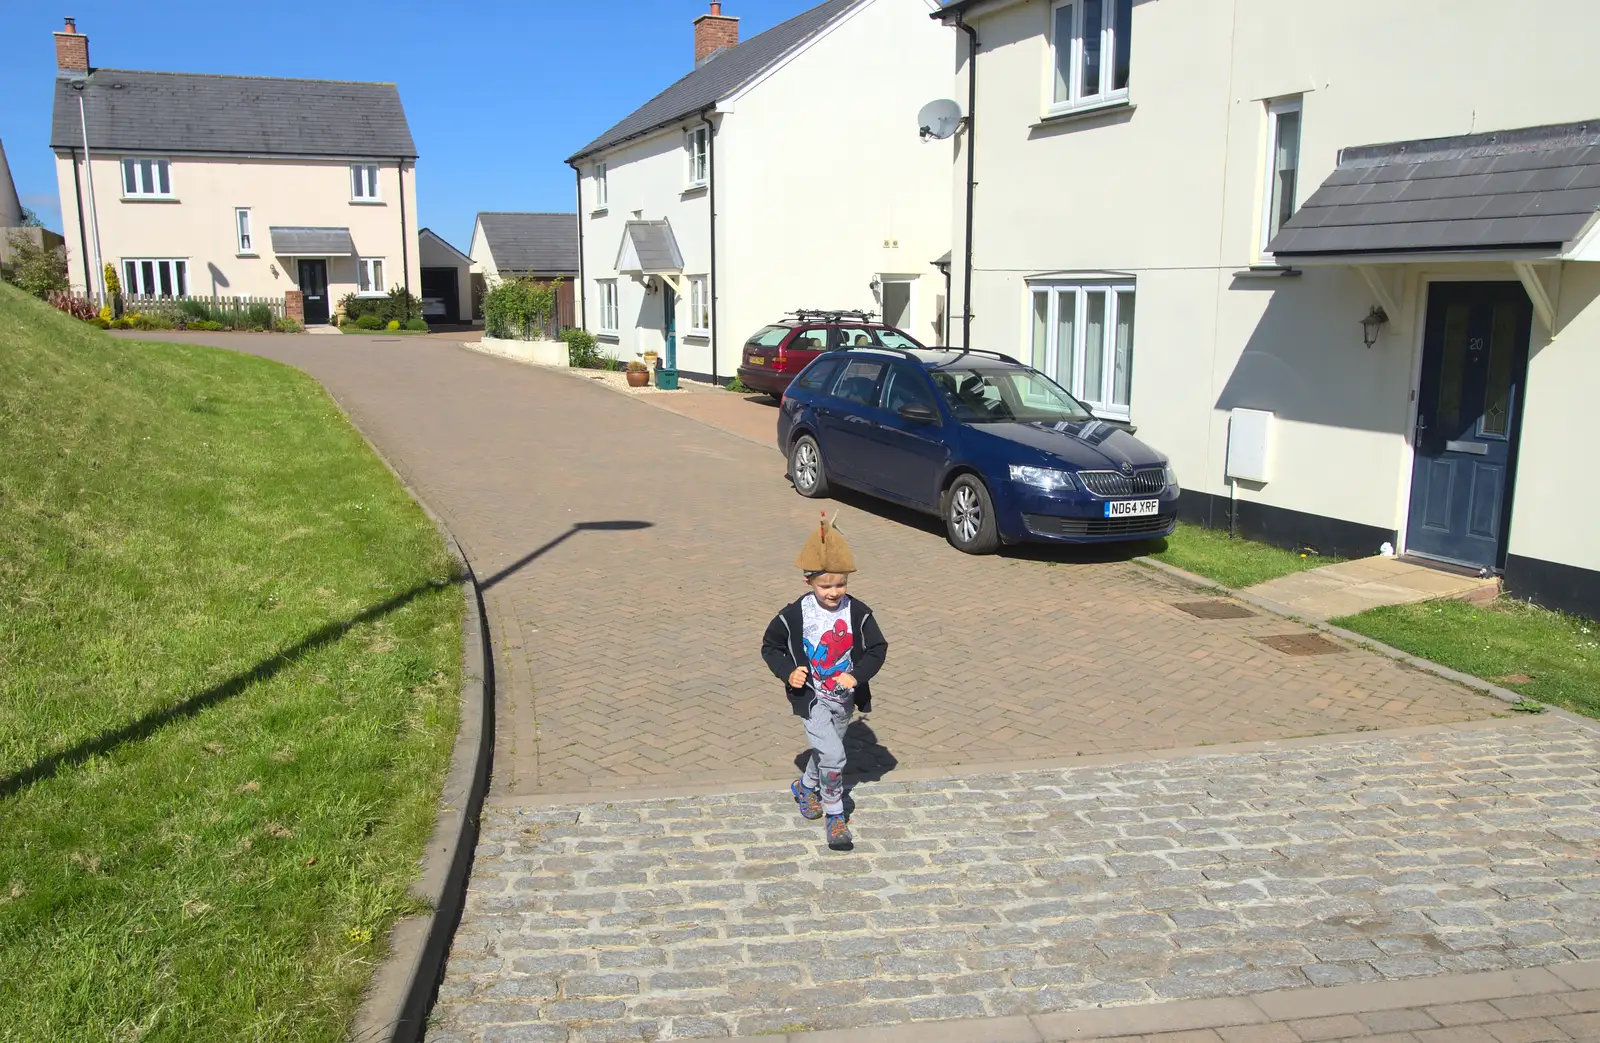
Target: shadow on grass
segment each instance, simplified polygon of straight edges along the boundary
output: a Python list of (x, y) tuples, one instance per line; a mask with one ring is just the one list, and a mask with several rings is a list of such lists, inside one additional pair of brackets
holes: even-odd
[(108, 754), (129, 743), (147, 738), (162, 728), (236, 696), (253, 686), (269, 680), (307, 655), (340, 639), (353, 628), (386, 616), (426, 594), (455, 586), (461, 579), (453, 578), (419, 584), (347, 619), (325, 625), (292, 646), (206, 690), (169, 707), (152, 711), (130, 723), (43, 758), (8, 776), (0, 777), (0, 798), (9, 797), (63, 769), (73, 767), (93, 757)]
[[(1140, 556), (1160, 553), (1167, 549), (1167, 541), (1162, 538), (1113, 543), (1083, 544), (1031, 543), (1002, 546), (999, 553), (1001, 557), (1057, 564), (1099, 564), (1129, 561)], [(828, 494), (835, 502), (945, 540), (947, 530), (940, 518), (865, 494), (835, 486)], [(949, 553), (961, 553), (950, 547)]]
[[(10, 775), (0, 776), (0, 799), (12, 796), (60, 771), (148, 737), (169, 724), (193, 716), (272, 678), (309, 654), (342, 638), (350, 629), (384, 617), (426, 594), (457, 585), (465, 577), (453, 576), (447, 580), (437, 580), (415, 586), (349, 618), (323, 626), (290, 647), (212, 687), (177, 704), (151, 712), (130, 723), (43, 758)], [(579, 522), (559, 536), (521, 558), (479, 584), (485, 589), (513, 574), (574, 535), (586, 531), (624, 531), (651, 527), (653, 523), (638, 521)]]

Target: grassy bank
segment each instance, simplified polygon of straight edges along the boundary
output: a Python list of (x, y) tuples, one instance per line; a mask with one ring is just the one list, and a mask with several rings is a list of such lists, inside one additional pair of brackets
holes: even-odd
[(1188, 524), (1179, 524), (1177, 530), (1165, 540), (1165, 547), (1149, 556), (1163, 562), (1207, 578), (1234, 589), (1240, 589), (1278, 577), (1334, 563), (1342, 559), (1286, 550), (1263, 543), (1240, 539), (1229, 540), (1227, 530), (1216, 530)]
[(1558, 706), (1593, 717), (1600, 717), (1600, 623), (1501, 599), (1483, 606), (1456, 601), (1440, 601), (1380, 608), (1334, 621), (1337, 625), (1465, 673), (1496, 682), (1531, 699)]
[(281, 365), (200, 346), (115, 340), (0, 285), (0, 710), (0, 1040), (339, 1040), (391, 921), (411, 905), (405, 892), (429, 829), (455, 729), (461, 604), (439, 535), (312, 380)]

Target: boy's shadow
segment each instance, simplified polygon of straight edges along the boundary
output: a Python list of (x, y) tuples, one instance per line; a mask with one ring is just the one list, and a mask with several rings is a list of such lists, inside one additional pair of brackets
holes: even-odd
[[(898, 766), (898, 761), (887, 747), (883, 746), (865, 718), (858, 717), (848, 726), (844, 739), (847, 761), (845, 773), (845, 810), (847, 815), (853, 814), (854, 803), (850, 793), (858, 783), (879, 781)], [(803, 773), (813, 755), (809, 746), (793, 758), (798, 772)]]

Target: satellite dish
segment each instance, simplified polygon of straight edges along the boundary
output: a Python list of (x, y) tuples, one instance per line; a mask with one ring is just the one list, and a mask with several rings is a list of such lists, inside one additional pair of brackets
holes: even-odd
[(954, 101), (946, 99), (931, 101), (920, 110), (918, 117), (919, 134), (923, 140), (942, 140), (950, 138), (960, 126), (962, 119), (960, 106)]

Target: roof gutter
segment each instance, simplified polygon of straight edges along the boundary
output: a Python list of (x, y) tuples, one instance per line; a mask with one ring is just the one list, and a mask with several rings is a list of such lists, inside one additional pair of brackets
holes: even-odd
[(686, 112), (600, 146), (587, 148), (569, 157), (565, 162), (574, 166), (580, 161), (594, 155), (609, 151), (629, 142), (655, 134), (692, 119), (697, 115), (704, 120), (707, 113), (714, 112), (719, 102), (714, 102), (702, 110)]

